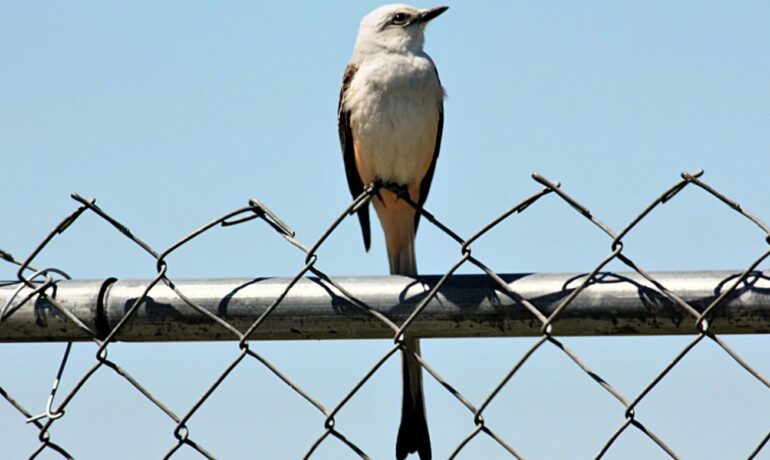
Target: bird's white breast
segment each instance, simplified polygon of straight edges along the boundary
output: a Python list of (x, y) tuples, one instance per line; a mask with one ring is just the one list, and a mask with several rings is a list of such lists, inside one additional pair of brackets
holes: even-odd
[(363, 179), (390, 181), (405, 185), (414, 183), (422, 179), (434, 153), (440, 108), (444, 95), (433, 64), (426, 55), (383, 53), (369, 57), (361, 63), (344, 97), (344, 108), (350, 111), (351, 128), (360, 162), (359, 167)]

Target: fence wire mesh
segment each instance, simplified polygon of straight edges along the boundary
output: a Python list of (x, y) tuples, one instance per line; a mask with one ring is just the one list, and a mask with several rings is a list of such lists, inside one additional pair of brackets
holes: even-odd
[[(54, 228), (27, 257), (21, 260), (0, 249), (0, 259), (17, 267), (18, 280), (6, 283), (17, 287), (14, 294), (0, 308), (0, 320), (6, 320), (26, 304), (43, 298), (91, 339), (98, 346), (93, 363), (64, 395), (57, 399), (61, 376), (67, 366), (72, 343), (67, 343), (42, 414), (35, 414), (0, 385), (0, 394), (19, 414), (18, 422), (33, 424), (40, 443), (28, 458), (34, 458), (45, 452), (57, 454), (63, 458), (75, 458), (77, 452), (52, 440), (51, 427), (66, 422), (66, 410), (75, 397), (88, 398), (82, 388), (98, 372), (114, 372), (175, 423), (172, 440), (164, 458), (174, 458), (184, 446), (192, 449), (203, 457), (211, 459), (216, 456), (195, 440), (187, 423), (244, 360), (257, 361), (324, 417), (316, 440), (307, 446), (305, 458), (312, 457), (320, 445), (335, 437), (360, 458), (369, 458), (363, 448), (337, 428), (334, 418), (361, 390), (388, 360), (395, 359), (399, 351), (410, 352), (404, 345), (404, 335), (451, 276), (463, 265), (470, 264), (480, 269), (540, 325), (540, 334), (528, 350), (511, 364), (510, 369), (480, 401), (471, 401), (433, 368), (425, 356), (415, 356), (427, 373), (467, 410), (475, 428), (457, 443), (449, 456), (454, 459), (479, 436), (487, 436), (515, 458), (524, 459), (523, 454), (485, 421), (484, 414), (499, 394), (516, 376), (522, 366), (544, 347), (553, 346), (620, 404), (617, 428), (596, 451), (596, 458), (604, 457), (621, 436), (629, 429), (638, 431), (670, 458), (678, 459), (677, 449), (665, 441), (666, 434), (653, 432), (637, 414), (636, 408), (703, 339), (714, 343), (766, 389), (770, 391), (770, 382), (711, 330), (710, 323), (720, 315), (720, 305), (740, 286), (766, 276), (755, 270), (770, 254), (769, 248), (716, 292), (722, 292), (705, 309), (688, 303), (623, 253), (625, 240), (641, 221), (687, 188), (696, 188), (733, 210), (737, 219), (746, 219), (758, 227), (757, 237), (770, 244), (770, 227), (701, 179), (703, 171), (681, 174), (681, 178), (639, 213), (621, 231), (615, 231), (598, 219), (587, 207), (562, 189), (561, 185), (536, 174), (532, 177), (543, 188), (513, 206), (468, 237), (460, 236), (438, 218), (409, 199), (402, 190), (387, 184), (372, 184), (344, 210), (313, 245), (303, 244), (283, 221), (258, 200), (250, 200), (247, 206), (231, 211), (193, 231), (169, 247), (161, 250), (154, 249), (92, 200), (73, 194), (78, 207)], [(456, 242), (459, 256), (406, 319), (398, 324), (358, 299), (319, 267), (318, 251), (344, 220), (381, 193), (394, 193), (419, 211), (423, 219)], [(696, 333), (685, 347), (637, 394), (624, 395), (588, 366), (576, 353), (557, 338), (559, 317), (586, 288), (601, 278), (603, 269), (612, 261), (618, 261), (643, 277), (695, 324)], [(251, 336), (281, 304), (299, 280), (307, 276), (315, 276), (334, 288), (351, 302), (386, 325), (392, 331), (393, 343), (339, 401), (325, 406), (252, 347)], [(268, 308), (245, 330), (240, 330), (191, 300), (167, 275), (169, 256), (185, 244), (216, 227), (238, 225), (258, 219), (305, 255), (304, 263)], [(238, 354), (186, 411), (176, 414), (135, 377), (108, 356), (108, 348), (146, 300), (152, 288), (160, 284), (168, 286), (188, 305), (229, 333), (237, 344)], [(547, 316), (528, 299), (518, 293), (494, 271), (472, 253), (473, 244), (504, 221), (514, 218), (545, 199), (558, 199), (594, 225), (607, 239), (609, 250), (577, 287)], [(55, 290), (58, 282), (71, 276), (58, 268), (38, 268), (34, 262), (54, 238), (68, 230), (84, 213), (93, 213), (134, 243), (154, 260), (157, 273), (115, 326), (100, 332), (85, 324), (58, 301)], [(769, 431), (744, 455), (751, 460), (768, 451)]]

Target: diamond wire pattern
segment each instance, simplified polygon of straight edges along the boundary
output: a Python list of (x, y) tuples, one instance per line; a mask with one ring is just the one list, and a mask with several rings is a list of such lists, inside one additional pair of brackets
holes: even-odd
[[(554, 346), (622, 406), (622, 421), (603, 446), (597, 446), (597, 458), (602, 458), (629, 427), (637, 429), (671, 458), (680, 458), (672, 447), (643, 424), (636, 412), (638, 406), (685, 356), (704, 339), (711, 340), (770, 391), (770, 382), (709, 329), (710, 321), (719, 315), (720, 305), (742, 284), (756, 282), (756, 267), (770, 256), (770, 249), (761, 254), (738, 275), (716, 287), (717, 298), (700, 310), (679, 297), (624, 254), (624, 239), (645, 217), (687, 188), (695, 187), (722, 203), (759, 228), (765, 241), (770, 245), (770, 227), (701, 179), (703, 171), (682, 174), (680, 179), (637, 215), (625, 228), (616, 233), (592, 214), (590, 210), (564, 191), (559, 184), (534, 173), (532, 178), (544, 188), (516, 204), (467, 238), (461, 237), (433, 215), (412, 201), (400, 188), (387, 184), (372, 184), (344, 210), (310, 248), (296, 239), (293, 230), (258, 200), (250, 200), (247, 206), (228, 213), (197, 229), (162, 251), (155, 250), (91, 200), (73, 193), (72, 198), (79, 204), (75, 211), (63, 219), (22, 262), (0, 249), (0, 259), (17, 266), (18, 290), (0, 309), (0, 320), (6, 319), (26, 303), (42, 297), (80, 329), (97, 345), (95, 361), (58, 404), (54, 404), (59, 381), (68, 361), (71, 343), (67, 344), (43, 414), (34, 415), (0, 386), (0, 394), (26, 421), (36, 427), (40, 443), (28, 458), (34, 458), (45, 451), (55, 452), (63, 458), (74, 458), (73, 453), (51, 440), (50, 427), (65, 420), (67, 406), (82, 390), (87, 381), (103, 367), (114, 371), (175, 423), (172, 442), (164, 458), (172, 458), (185, 445), (209, 460), (216, 457), (192, 438), (188, 423), (200, 408), (244, 359), (252, 359), (260, 363), (323, 416), (322, 432), (306, 451), (305, 458), (310, 458), (321, 444), (334, 437), (361, 458), (370, 458), (359, 446), (336, 428), (335, 417), (381, 367), (400, 350), (410, 351), (404, 347), (404, 334), (452, 275), (464, 264), (474, 265), (496, 283), (503, 294), (507, 295), (539, 321), (541, 334), (478, 405), (473, 404), (435, 370), (424, 357), (415, 356), (423, 368), (470, 412), (475, 429), (458, 442), (450, 457), (455, 459), (479, 434), (487, 435), (514, 458), (523, 459), (523, 455), (508, 443), (485, 422), (483, 413), (528, 360), (543, 346)], [(422, 217), (457, 243), (460, 255), (401, 325), (397, 324), (355, 297), (318, 267), (318, 250), (342, 222), (381, 193), (394, 193), (421, 213)], [(629, 400), (595, 372), (558, 338), (558, 317), (587, 287), (610, 275), (599, 272), (614, 259), (621, 262), (651, 283), (659, 294), (666, 297), (694, 322), (697, 334), (653, 379), (638, 395)], [(351, 303), (387, 325), (393, 331), (394, 343), (351, 388), (342, 399), (329, 408), (319, 402), (264, 357), (252, 349), (250, 336), (281, 303), (298, 281), (306, 275), (315, 275), (338, 295), (345, 296)], [(304, 263), (267, 310), (243, 332), (192, 301), (166, 276), (168, 257), (179, 248), (213, 228), (237, 225), (257, 219), (305, 254)], [(165, 405), (127, 371), (107, 357), (109, 345), (147, 299), (151, 289), (161, 283), (172, 289), (181, 300), (231, 334), (238, 347), (236, 356), (181, 417)], [(609, 251), (586, 276), (576, 280), (577, 285), (548, 317), (472, 253), (472, 245), (497, 225), (523, 212), (547, 197), (555, 197), (571, 207), (609, 238)], [(63, 233), (85, 212), (93, 213), (134, 243), (154, 260), (157, 274), (116, 325), (109, 331), (93, 331), (59, 303), (53, 294), (57, 281), (71, 277), (57, 268), (35, 268), (33, 261), (57, 235)], [(770, 432), (747, 455), (748, 459), (756, 458), (770, 440)], [(19, 296), (25, 286), (32, 291), (23, 297)]]

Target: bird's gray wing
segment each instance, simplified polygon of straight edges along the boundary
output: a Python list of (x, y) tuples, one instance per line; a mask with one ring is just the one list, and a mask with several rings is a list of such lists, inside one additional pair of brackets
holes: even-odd
[[(357, 70), (356, 65), (350, 64), (346, 68), (343, 78), (338, 105), (338, 126), (339, 136), (344, 162), (347, 179), (350, 192), (354, 199), (361, 195), (364, 190), (364, 186), (356, 166), (353, 137), (350, 122), (350, 111), (343, 108), (343, 100), (346, 92)], [(365, 248), (368, 252), (371, 242), (370, 229), (369, 205), (362, 206), (358, 209), (357, 213), (362, 232)]]
[[(433, 177), (441, 145), (442, 135), (443, 131), (444, 117), (443, 101), (440, 102), (439, 109), (439, 115), (436, 138), (433, 157), (430, 165), (420, 185), (420, 194), (418, 202), (421, 208), (427, 199), (428, 194)], [(417, 230), (421, 213), (419, 212), (415, 214), (415, 233)], [(436, 76), (438, 79), (438, 73), (436, 70)]]

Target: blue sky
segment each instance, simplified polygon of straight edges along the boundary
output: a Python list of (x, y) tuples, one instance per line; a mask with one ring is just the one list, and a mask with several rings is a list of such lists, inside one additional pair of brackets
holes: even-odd
[[(310, 245), (350, 202), (336, 133), (336, 105), (342, 72), (350, 56), (360, 18), (381, 3), (336, 1), (299, 4), (242, 2), (4, 3), (0, 17), (0, 148), (5, 167), (0, 189), (0, 248), (23, 259), (63, 216), (76, 207), (71, 191), (92, 198), (156, 249), (163, 249), (197, 227), (257, 197), (296, 230), (299, 239)], [(428, 28), (426, 49), (435, 60), (448, 95), (443, 146), (427, 208), (464, 237), (540, 187), (529, 176), (535, 171), (555, 181), (617, 231), (686, 171), (704, 168), (706, 181), (769, 222), (767, 171), (770, 165), (770, 7), (766, 2), (501, 2), (457, 2)], [(770, 393), (711, 343), (702, 343), (640, 407), (637, 415), (684, 458), (744, 458), (770, 430)], [(505, 389), (486, 418), (526, 458), (592, 458), (623, 419), (623, 409), (553, 347), (545, 347)], [(298, 458), (323, 430), (323, 418), (256, 362), (242, 364), (190, 422), (191, 436), (220, 458)], [(767, 248), (760, 231), (694, 187), (656, 211), (628, 236), (625, 253), (647, 270), (742, 269)], [(95, 374), (52, 431), (52, 438), (82, 458), (158, 458), (173, 445), (173, 424), (107, 368)], [(589, 271), (610, 252), (609, 240), (562, 202), (551, 198), (502, 224), (474, 246), (474, 254), (500, 273)], [(198, 239), (168, 260), (170, 278), (291, 276), (301, 268), (302, 255), (260, 224), (224, 228)], [(239, 351), (234, 343), (196, 344), (111, 345), (111, 355), (178, 413), (184, 413)], [(390, 341), (256, 343), (256, 348), (327, 406), (332, 406), (388, 348)], [(154, 261), (96, 218), (87, 214), (40, 255), (39, 265), (59, 267), (78, 279), (153, 277)], [(429, 340), (422, 345), (426, 360), (473, 402), (479, 403), (535, 339)], [(631, 399), (690, 341), (689, 337), (659, 338), (563, 338), (593, 369)], [(395, 359), (386, 364), (340, 416), (337, 426), (374, 458), (391, 458), (398, 420), (399, 366)], [(32, 411), (41, 411), (64, 344), (0, 345), (0, 384)], [(349, 218), (319, 251), (319, 268), (331, 275), (383, 275), (388, 269), (381, 235), (374, 231), (372, 251), (364, 253), (356, 220)], [(427, 404), (436, 458), (444, 458), (473, 427), (471, 415), (430, 379), (426, 382)], [(418, 266), (423, 274), (443, 274), (460, 254), (455, 244), (428, 225), (421, 225), (417, 243)], [(0, 443), (11, 449), (10, 458), (25, 458), (36, 446), (36, 433), (6, 404), (0, 403)], [(626, 432), (606, 458), (663, 458), (662, 452), (636, 432)], [(769, 376), (768, 337), (725, 337), (759, 371)], [(94, 345), (76, 345), (62, 384), (67, 389), (94, 361)], [(461, 458), (505, 458), (504, 452), (486, 439), (477, 439)], [(316, 458), (347, 458), (348, 453), (334, 440), (324, 443)], [(0, 263), (0, 279), (14, 278), (14, 268)], [(190, 450), (174, 458), (197, 458)]]

